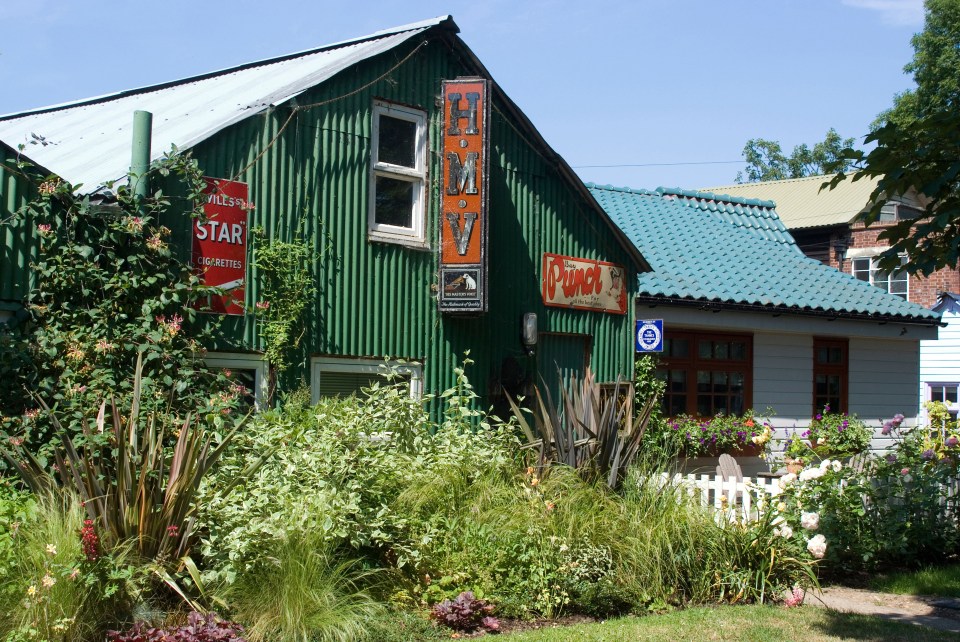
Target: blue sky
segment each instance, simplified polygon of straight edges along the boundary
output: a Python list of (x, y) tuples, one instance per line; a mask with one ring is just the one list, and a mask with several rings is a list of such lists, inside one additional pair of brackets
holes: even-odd
[(901, 68), (912, 58), (911, 36), (922, 28), (922, 0), (555, 0), (490, 0), (454, 3), (428, 0), (339, 2), (290, 0), (173, 0), (146, 2), (103, 0), (12, 0), (0, 3), (0, 21), (5, 27), (0, 46), (0, 114), (152, 84), (309, 48), (440, 15), (451, 14), (461, 29), (461, 36), (549, 142), (588, 181), (635, 187), (676, 186), (694, 188), (734, 183), (744, 143), (754, 136), (780, 140), (787, 150), (800, 143), (815, 143), (833, 126), (844, 136), (863, 136), (877, 113), (890, 106), (893, 96), (914, 84)]

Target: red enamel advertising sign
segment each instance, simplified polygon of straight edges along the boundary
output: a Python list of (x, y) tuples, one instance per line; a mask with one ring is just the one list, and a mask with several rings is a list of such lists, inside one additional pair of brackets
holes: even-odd
[(544, 253), (542, 268), (542, 291), (544, 304), (549, 306), (590, 310), (619, 314), (627, 314), (627, 297), (625, 285), (625, 270), (621, 266), (605, 262)]
[(192, 264), (205, 285), (221, 288), (225, 293), (199, 302), (198, 308), (204, 311), (232, 315), (242, 315), (245, 291), (247, 244), (248, 185), (244, 183), (205, 177), (206, 187), (203, 208), (204, 218), (196, 220), (193, 225)]
[(443, 141), (440, 236), (440, 288), (438, 300), (439, 311), (449, 313), (484, 313), (487, 309), (487, 250), (488, 210), (489, 82), (481, 78), (460, 78), (443, 82)]

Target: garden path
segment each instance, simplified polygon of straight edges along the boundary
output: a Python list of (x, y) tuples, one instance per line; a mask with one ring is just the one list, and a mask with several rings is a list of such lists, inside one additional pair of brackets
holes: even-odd
[(874, 592), (870, 590), (834, 586), (823, 588), (821, 592), (808, 592), (804, 603), (811, 606), (824, 607), (842, 612), (865, 614), (929, 627), (940, 630), (960, 633), (960, 600), (931, 596), (916, 596)]

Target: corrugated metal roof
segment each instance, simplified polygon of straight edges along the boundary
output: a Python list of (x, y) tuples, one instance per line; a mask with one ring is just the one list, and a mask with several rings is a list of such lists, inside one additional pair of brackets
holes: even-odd
[(681, 202), (673, 194), (587, 184), (595, 198), (634, 243), (654, 270), (638, 276), (639, 294), (671, 299), (766, 307), (784, 311), (827, 313), (842, 317), (891, 319), (933, 323), (940, 319), (937, 313), (895, 296), (798, 253), (795, 247), (777, 240), (765, 238), (710, 211)]
[(133, 112), (141, 109), (153, 113), (152, 159), (158, 159), (174, 145), (184, 150), (243, 119), (289, 100), (353, 64), (386, 51), (431, 28), (444, 25), (458, 31), (450, 16), (441, 16), (316, 49), (244, 65), (177, 81), (0, 117), (0, 140), (15, 148), (23, 143), (25, 156), (75, 185), (83, 183), (85, 192), (92, 192), (106, 182), (122, 179), (129, 170)]
[(777, 212), (784, 225), (790, 229), (849, 224), (857, 214), (867, 207), (878, 180), (866, 178), (854, 182), (848, 178), (832, 189), (821, 188), (834, 175), (822, 175), (801, 178), (703, 188), (707, 191), (733, 196), (763, 199), (775, 202)]

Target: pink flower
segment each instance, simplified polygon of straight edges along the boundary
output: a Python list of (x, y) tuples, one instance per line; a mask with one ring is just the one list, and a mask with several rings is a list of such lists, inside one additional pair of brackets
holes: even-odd
[(786, 607), (791, 608), (800, 606), (804, 602), (805, 592), (801, 587), (794, 587), (792, 590), (790, 595), (785, 599), (784, 603)]
[(901, 475), (905, 475), (904, 476), (909, 474), (910, 470), (909, 468), (903, 468), (901, 471)]
[(49, 224), (37, 224), (37, 231), (43, 236), (49, 234), (52, 230), (52, 226)]
[(256, 303), (256, 308), (259, 310), (265, 310), (269, 309), (270, 304), (269, 301), (260, 301)]

